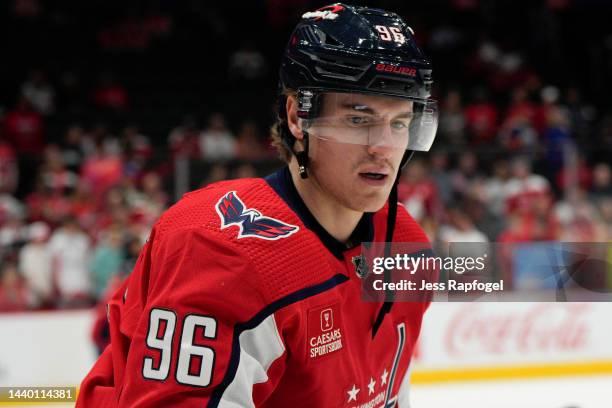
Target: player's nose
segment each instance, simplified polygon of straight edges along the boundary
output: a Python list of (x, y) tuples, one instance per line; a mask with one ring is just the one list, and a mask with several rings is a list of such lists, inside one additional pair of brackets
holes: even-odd
[(367, 149), (369, 154), (386, 158), (390, 157), (395, 148), (392, 132), (389, 123), (384, 123), (370, 128), (368, 138), (368, 144)]

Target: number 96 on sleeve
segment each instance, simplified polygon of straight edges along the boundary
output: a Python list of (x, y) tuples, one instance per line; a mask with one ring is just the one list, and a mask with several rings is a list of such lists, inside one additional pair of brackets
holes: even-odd
[(76, 402), (76, 387), (0, 387), (0, 404), (5, 405), (17, 404), (27, 402)]

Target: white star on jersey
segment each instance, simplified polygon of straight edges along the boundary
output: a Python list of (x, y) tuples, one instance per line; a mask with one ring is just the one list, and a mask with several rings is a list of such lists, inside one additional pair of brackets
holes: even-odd
[(381, 385), (385, 385), (387, 381), (387, 379), (388, 373), (386, 369), (385, 369), (381, 377)]
[(349, 397), (348, 402), (357, 400), (357, 395), (360, 391), (360, 389), (357, 389), (355, 384), (352, 388), (351, 390), (347, 392), (349, 395)]
[(376, 384), (376, 382), (372, 377), (368, 385), (369, 392), (367, 393), (370, 395), (374, 393), (374, 388)]

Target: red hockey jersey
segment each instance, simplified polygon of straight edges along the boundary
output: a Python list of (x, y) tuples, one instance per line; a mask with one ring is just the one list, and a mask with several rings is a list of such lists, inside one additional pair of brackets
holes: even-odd
[[(77, 407), (366, 407), (408, 407), (408, 368), (427, 303), (396, 303), (383, 321), (376, 335), (372, 337), (372, 326), (381, 307), (381, 302), (361, 301), (361, 281), (353, 258), (359, 255), (361, 241), (384, 242), (388, 207), (373, 214), (365, 213), (351, 238), (352, 246), (335, 241), (317, 222), (301, 200), (286, 168), (265, 179), (245, 179), (218, 183), (188, 194), (164, 214), (156, 224), (129, 279), (107, 306), (112, 340), (81, 385)], [(400, 205), (394, 236), (395, 242), (428, 242), (425, 233)]]

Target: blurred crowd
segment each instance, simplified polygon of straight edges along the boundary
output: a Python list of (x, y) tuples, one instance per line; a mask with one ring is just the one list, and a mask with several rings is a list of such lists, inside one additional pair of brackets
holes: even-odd
[[(432, 239), (446, 241), (498, 241), (503, 242), (553, 240), (584, 242), (600, 242), (609, 240), (612, 232), (612, 185), (610, 153), (610, 128), (602, 128), (601, 133), (601, 154), (594, 153), (595, 144), (580, 145), (580, 134), (585, 118), (572, 113), (572, 109), (587, 110), (589, 105), (571, 107), (572, 89), (563, 100), (555, 87), (544, 87), (528, 93), (520, 87), (515, 90), (516, 99), (505, 108), (483, 99), (479, 94), (473, 102), (464, 105), (457, 91), (449, 91), (442, 101), (440, 127), (433, 151), (410, 162), (403, 174), (399, 196), (413, 216), (426, 225)], [(595, 129), (598, 125), (593, 121), (589, 126)]]
[[(120, 3), (95, 3), (103, 11), (97, 24), (77, 23), (74, 17), (87, 13), (75, 2), (52, 6), (35, 0), (7, 1), (7, 27), (22, 34), (23, 46), (38, 50), (40, 58), (13, 58), (14, 64), (0, 69), (0, 239), (0, 311), (84, 307), (103, 299), (129, 274), (156, 218), (184, 192), (226, 178), (263, 176), (281, 164), (267, 141), (266, 129), (274, 121), (274, 66), (297, 11), (322, 5), (307, 1), (266, 1), (264, 5), (249, 5), (249, 13), (235, 17), (253, 30), (253, 39), (235, 41), (234, 21), (225, 7), (193, 2), (178, 5), (155, 2), (123, 12)], [(506, 8), (493, 13), (479, 1), (446, 1), (447, 16), (462, 15), (457, 24), (444, 17), (433, 23), (425, 7), (414, 12), (415, 32), (436, 65), (436, 95), (441, 113), (438, 134), (431, 153), (417, 153), (402, 174), (398, 197), (434, 242), (544, 242), (554, 240), (578, 242), (610, 242), (612, 235), (612, 110), (597, 92), (606, 86), (606, 79), (593, 76), (581, 81), (559, 79), (559, 62), (565, 54), (560, 40), (573, 2), (544, 2), (525, 31), (542, 28), (532, 42), (518, 44), (498, 35), (492, 15), (502, 15)], [(78, 68), (73, 60), (59, 65), (46, 50), (45, 35), (64, 36), (82, 24), (83, 38), (49, 46), (88, 54), (95, 64)], [(219, 66), (194, 64), (191, 37), (194, 32), (211, 40), (209, 60), (220, 61)], [(612, 64), (611, 32), (603, 41), (597, 64)], [(146, 55), (149, 65), (132, 72), (124, 68)], [(402, 3), (390, 1), (380, 6), (402, 10)], [(612, 271), (601, 283), (612, 289)], [(252, 27), (255, 21), (266, 21), (266, 28)], [(482, 32), (472, 29), (481, 17)], [(187, 58), (183, 75), (180, 59)]]
[(46, 142), (44, 128), (45, 116), (33, 101), (23, 92), (20, 96), (15, 109), (7, 113), (0, 122), (0, 256), (2, 262), (0, 286), (0, 310), (59, 307), (64, 308), (89, 306), (103, 295), (108, 287), (129, 274), (154, 222), (172, 202), (175, 170), (178, 161), (206, 163), (208, 167), (204, 173), (192, 175), (198, 178), (195, 184), (187, 180), (187, 186), (200, 186), (232, 177), (257, 177), (256, 163), (263, 161), (274, 161), (275, 153), (261, 139), (257, 125), (246, 120), (235, 135), (229, 130), (221, 113), (212, 113), (205, 126), (199, 128), (190, 116), (169, 132), (166, 145), (155, 147), (148, 136), (141, 133), (136, 125), (130, 124), (118, 130), (116, 137), (104, 123), (98, 123), (87, 129), (78, 124), (69, 125), (58, 143)]

